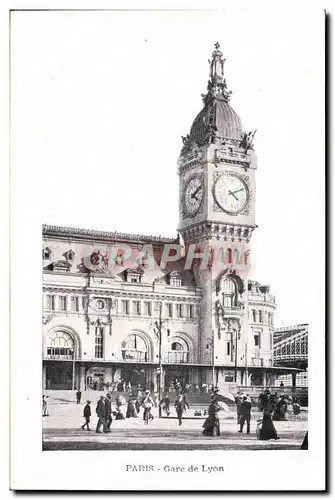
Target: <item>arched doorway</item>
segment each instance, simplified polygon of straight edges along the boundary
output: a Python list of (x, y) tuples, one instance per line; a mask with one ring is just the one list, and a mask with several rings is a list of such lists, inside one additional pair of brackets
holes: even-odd
[(168, 363), (165, 368), (165, 378), (164, 385), (166, 391), (175, 391), (180, 389), (186, 390), (192, 381), (191, 380), (191, 370), (187, 365), (190, 361), (190, 351), (189, 342), (181, 336), (175, 336), (170, 340), (168, 348)]
[(69, 332), (61, 330), (56, 330), (48, 333), (45, 341), (44, 360), (49, 360), (45, 365), (45, 371), (46, 389), (57, 390), (70, 390), (73, 388), (74, 378), (74, 365), (76, 346), (75, 339)]
[(134, 332), (127, 336), (125, 340), (122, 342), (121, 349), (122, 359), (125, 363), (121, 370), (121, 379), (118, 384), (118, 387), (126, 387), (130, 385), (133, 390), (140, 385), (142, 389), (152, 388), (149, 383), (150, 376), (149, 375), (149, 368), (145, 364), (149, 362), (149, 343), (143, 334), (138, 333), (140, 332)]

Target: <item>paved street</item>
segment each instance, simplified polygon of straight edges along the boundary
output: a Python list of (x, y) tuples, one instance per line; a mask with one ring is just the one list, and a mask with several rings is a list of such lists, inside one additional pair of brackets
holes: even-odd
[(205, 418), (194, 418), (194, 408), (188, 411), (181, 427), (179, 427), (173, 408), (170, 418), (157, 418), (157, 410), (153, 412), (156, 417), (148, 426), (144, 425), (141, 414), (139, 418), (120, 421), (113, 421), (111, 428), (112, 432), (108, 434), (95, 434), (96, 417), (94, 413), (95, 406), (92, 405), (91, 433), (80, 428), (83, 423), (82, 413), (83, 404), (49, 404), (50, 417), (43, 417), (43, 450), (107, 450), (111, 449), (126, 450), (168, 450), (217, 449), (299, 449), (307, 429), (307, 411), (298, 416), (288, 415), (289, 420), (285, 422), (274, 422), (280, 439), (276, 441), (258, 441), (255, 436), (257, 413), (253, 413), (250, 435), (237, 433), (236, 413), (224, 413), (221, 419), (221, 435), (216, 438), (202, 436), (202, 425)]

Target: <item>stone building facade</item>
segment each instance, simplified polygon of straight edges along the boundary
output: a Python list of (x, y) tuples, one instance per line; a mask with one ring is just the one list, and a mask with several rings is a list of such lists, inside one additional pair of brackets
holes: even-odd
[[(122, 380), (125, 384), (145, 386), (156, 390), (158, 385), (167, 390), (177, 378), (195, 388), (203, 384), (236, 385), (265, 385), (273, 382), (276, 372), (272, 357), (275, 300), (268, 287), (249, 279), (251, 239), (255, 227), (255, 173), (258, 166), (253, 144), (254, 132), (245, 132), (240, 119), (229, 103), (231, 95), (224, 77), (224, 59), (217, 43), (210, 62), (210, 75), (202, 109), (195, 119), (187, 136), (183, 138), (183, 145), (178, 162), (180, 211), (178, 236), (174, 239), (50, 226), (43, 226), (43, 387), (47, 389), (96, 388)], [(170, 258), (174, 251), (178, 258)]]

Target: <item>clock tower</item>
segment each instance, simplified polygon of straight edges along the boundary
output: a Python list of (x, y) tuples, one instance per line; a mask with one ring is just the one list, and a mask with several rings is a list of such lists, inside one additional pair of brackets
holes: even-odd
[(206, 374), (206, 381), (214, 377), (214, 383), (235, 382), (243, 385), (248, 339), (248, 276), (250, 264), (250, 242), (252, 233), (255, 228), (255, 173), (257, 162), (253, 147), (254, 132), (245, 132), (239, 117), (230, 105), (231, 91), (228, 90), (224, 73), (224, 58), (217, 42), (210, 63), (210, 75), (206, 94), (202, 95), (203, 107), (193, 122), (189, 135), (182, 138), (183, 144), (178, 164), (180, 184), (180, 210), (179, 231), (184, 241), (187, 258), (186, 264), (192, 266), (197, 285), (201, 287), (203, 295), (201, 307), (198, 344), (198, 362), (212, 365), (213, 369)]

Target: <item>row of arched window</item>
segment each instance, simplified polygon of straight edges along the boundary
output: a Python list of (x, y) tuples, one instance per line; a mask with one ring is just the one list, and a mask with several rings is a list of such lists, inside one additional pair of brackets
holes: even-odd
[[(74, 338), (67, 332), (59, 330), (51, 333), (47, 335), (45, 352), (47, 359), (70, 360), (76, 356), (76, 346)], [(121, 345), (121, 356), (123, 361), (130, 362), (137, 362), (142, 363), (149, 362), (149, 346), (144, 337), (136, 333), (129, 334)], [(190, 350), (188, 342), (181, 337), (175, 336), (169, 342), (167, 355), (163, 361), (170, 363), (185, 363), (189, 362)], [(94, 359), (105, 359), (105, 331), (104, 327), (99, 326), (95, 328), (94, 347)]]

